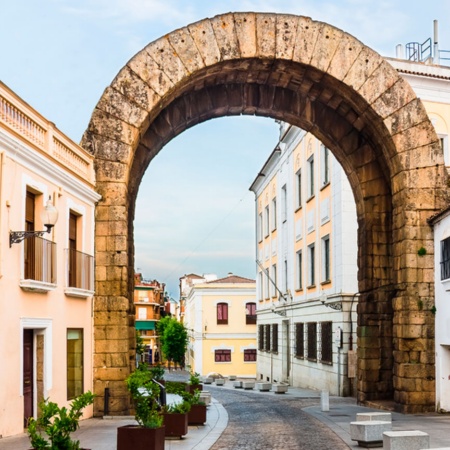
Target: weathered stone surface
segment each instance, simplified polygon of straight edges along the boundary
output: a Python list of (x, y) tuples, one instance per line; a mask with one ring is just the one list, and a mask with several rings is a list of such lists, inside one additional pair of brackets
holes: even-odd
[[(136, 194), (146, 167), (165, 144), (188, 128), (206, 120), (227, 115), (256, 114), (287, 121), (313, 133), (336, 154), (349, 178), (357, 202), (359, 251), (358, 360), (358, 401), (393, 398), (404, 412), (428, 411), (433, 401), (433, 317), (429, 312), (433, 304), (433, 237), (427, 219), (448, 201), (447, 177), (437, 137), (422, 105), (409, 86), (382, 57), (342, 30), (306, 17), (252, 13), (229, 13), (195, 23), (173, 32), (150, 44), (130, 60), (105, 91), (94, 112), (82, 143), (96, 157), (97, 189), (101, 196), (96, 213), (96, 270), (94, 379), (97, 393), (108, 384), (112, 388), (112, 409), (120, 415), (130, 407), (123, 389), (123, 380), (132, 368), (135, 342), (132, 298), (129, 279), (132, 272), (133, 245), (130, 233)], [(416, 252), (423, 246), (428, 252), (421, 258)], [(96, 414), (102, 403), (96, 402)]]

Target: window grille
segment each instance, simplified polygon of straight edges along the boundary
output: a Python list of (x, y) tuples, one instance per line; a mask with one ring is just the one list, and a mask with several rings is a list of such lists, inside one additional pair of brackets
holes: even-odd
[(277, 353), (278, 351), (278, 324), (272, 324), (272, 349), (271, 347), (272, 352)]
[(231, 362), (231, 350), (215, 350), (215, 362)]
[(258, 349), (259, 351), (263, 351), (264, 349), (264, 325), (259, 325), (258, 328)]
[(321, 362), (323, 363), (332, 364), (332, 343), (333, 339), (332, 330), (332, 322), (321, 322)]
[(304, 353), (304, 323), (296, 323), (295, 326), (295, 338), (296, 342), (295, 355), (298, 358), (304, 358), (305, 354)]
[(311, 322), (307, 324), (307, 359), (311, 361), (317, 361), (317, 323), (315, 322)]
[(271, 345), (270, 325), (271, 324), (266, 324), (265, 326), (264, 324), (265, 329), (264, 336), (265, 337), (264, 344), (264, 350), (268, 352), (270, 351)]
[(450, 237), (447, 238), (441, 241), (441, 280), (444, 280), (450, 278)]
[(244, 362), (256, 362), (257, 358), (257, 353), (255, 349), (244, 349)]

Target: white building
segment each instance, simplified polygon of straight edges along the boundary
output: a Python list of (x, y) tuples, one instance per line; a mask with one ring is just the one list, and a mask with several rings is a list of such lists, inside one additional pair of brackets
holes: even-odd
[(257, 236), (257, 249), (258, 349), (257, 380), (287, 382), (292, 385), (329, 390), (332, 395), (350, 395), (353, 389), (348, 377), (348, 350), (355, 350), (356, 338), (357, 269), (356, 217), (355, 204), (349, 183), (342, 169), (329, 150), (310, 134), (283, 122), (280, 127), (280, 140), (250, 188), (256, 194)]

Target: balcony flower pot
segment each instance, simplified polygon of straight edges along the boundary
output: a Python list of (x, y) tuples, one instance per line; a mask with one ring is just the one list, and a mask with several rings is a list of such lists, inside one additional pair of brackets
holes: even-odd
[(188, 414), (188, 425), (202, 425), (206, 422), (207, 418), (207, 408), (205, 404), (193, 404), (192, 406), (191, 404), (191, 409)]
[(118, 427), (117, 434), (117, 450), (164, 450), (165, 429), (163, 425), (163, 420), (159, 412), (159, 401), (160, 386), (153, 381), (153, 375), (145, 365), (140, 365), (126, 380), (127, 387), (132, 397), (135, 410), (135, 418), (139, 425)]

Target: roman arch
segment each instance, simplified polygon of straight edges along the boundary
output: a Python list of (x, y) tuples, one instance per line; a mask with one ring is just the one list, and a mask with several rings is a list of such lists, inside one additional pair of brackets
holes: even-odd
[[(110, 414), (128, 414), (129, 400), (123, 381), (134, 365), (133, 305), (132, 300), (134, 258), (133, 225), (135, 202), (140, 182), (153, 157), (174, 137), (190, 127), (214, 117), (244, 114), (266, 116), (289, 122), (311, 132), (330, 148), (348, 175), (357, 203), (359, 254), (358, 258), (360, 299), (358, 309), (358, 401), (394, 399), (400, 412), (416, 412), (434, 410), (434, 317), (430, 311), (433, 301), (433, 258), (432, 231), (425, 221), (445, 204), (447, 180), (438, 139), (421, 103), (410, 87), (382, 57), (350, 35), (330, 25), (301, 16), (254, 13), (229, 13), (195, 23), (173, 32), (151, 43), (132, 58), (105, 90), (94, 111), (81, 145), (96, 156), (97, 191), (103, 196), (96, 209), (96, 296), (94, 302), (94, 380), (97, 416), (102, 414), (104, 387), (110, 388)], [(427, 249), (427, 255), (418, 256), (418, 248)]]

